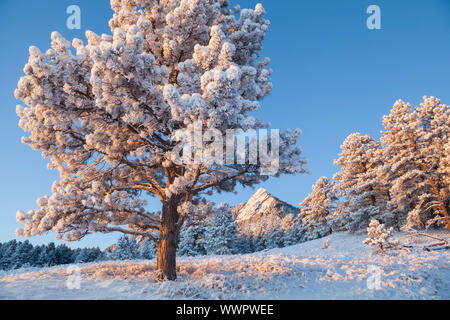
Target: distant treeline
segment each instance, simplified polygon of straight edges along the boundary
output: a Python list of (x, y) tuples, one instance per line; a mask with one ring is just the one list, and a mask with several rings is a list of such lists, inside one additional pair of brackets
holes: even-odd
[(32, 245), (28, 240), (24, 241), (11, 240), (11, 241), (4, 243), (0, 243), (0, 270), (6, 270), (17, 269), (23, 267), (43, 267), (82, 262), (91, 262), (103, 260), (106, 253), (98, 248), (82, 248), (72, 249), (63, 244), (57, 246), (52, 242), (46, 245)]
[[(178, 254), (184, 256), (242, 254), (278, 247), (282, 247), (305, 241), (300, 228), (301, 224), (297, 224), (293, 222), (289, 224), (283, 220), (283, 224), (288, 225), (285, 230), (277, 230), (251, 239), (239, 234), (229, 206), (222, 206), (215, 209), (210, 202), (200, 207), (205, 212), (196, 219), (190, 219), (182, 226), (178, 240)], [(0, 270), (9, 270), (27, 267), (46, 267), (66, 264), (96, 262), (111, 260), (119, 260), (152, 259), (156, 257), (157, 250), (153, 241), (147, 238), (139, 242), (133, 237), (122, 235), (114, 245), (102, 250), (98, 248), (81, 248), (73, 249), (63, 244), (57, 246), (52, 242), (46, 245), (32, 245), (28, 240), (22, 241), (12, 240), (5, 243), (0, 243)]]

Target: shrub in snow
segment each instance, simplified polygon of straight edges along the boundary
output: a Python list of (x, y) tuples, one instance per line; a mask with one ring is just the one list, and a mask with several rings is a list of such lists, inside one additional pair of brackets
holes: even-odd
[(392, 235), (393, 228), (386, 229), (384, 224), (380, 224), (378, 220), (371, 220), (371, 221), (367, 230), (369, 237), (363, 241), (364, 244), (375, 247), (377, 248), (377, 252), (383, 252), (389, 249), (396, 249), (400, 248), (398, 241), (390, 239)]

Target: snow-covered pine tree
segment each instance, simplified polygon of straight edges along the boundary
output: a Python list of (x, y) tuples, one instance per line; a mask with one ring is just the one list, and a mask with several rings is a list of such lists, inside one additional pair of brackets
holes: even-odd
[(190, 256), (205, 255), (206, 251), (204, 247), (203, 239), (205, 235), (206, 221), (216, 210), (214, 202), (202, 201), (195, 204), (187, 203), (180, 207), (180, 212), (186, 212), (187, 217), (184, 221), (183, 226), (181, 227), (178, 239), (178, 254), (181, 256)]
[(327, 235), (331, 233), (331, 228), (328, 223), (328, 218), (335, 208), (335, 203), (337, 199), (334, 193), (333, 185), (327, 177), (320, 177), (312, 188), (312, 193), (306, 197), (304, 201), (300, 205), (301, 210), (300, 215), (305, 232), (304, 237), (305, 241), (316, 239)]
[(57, 246), (56, 249), (57, 264), (67, 264), (75, 262), (72, 259), (72, 250), (68, 247), (66, 245), (62, 244)]
[(36, 265), (39, 266), (48, 266), (49, 264), (47, 256), (47, 246), (45, 245), (41, 245), (40, 247), (39, 245), (39, 250), (37, 250), (36, 254), (38, 254)]
[(207, 255), (222, 255), (238, 253), (237, 250), (237, 245), (239, 242), (239, 235), (237, 229), (237, 225), (234, 220), (230, 207), (222, 204), (215, 210), (213, 215), (208, 220), (205, 230), (205, 236), (203, 242)]
[[(30, 253), (30, 262), (31, 266), (36, 267), (42, 267), (42, 263), (39, 260), (40, 255), (41, 251), (40, 246), (34, 246)], [(71, 263), (74, 261), (70, 259), (69, 258), (69, 262), (66, 263)], [(72, 256), (68, 257), (71, 258), (71, 257)]]
[(284, 247), (285, 236), (285, 232), (281, 229), (273, 229), (275, 230), (271, 230), (268, 234), (264, 236), (264, 249), (266, 249), (279, 248)]
[(2, 259), (0, 262), (0, 269), (4, 270), (8, 270), (15, 267), (14, 259), (14, 255), (16, 251), (19, 244), (19, 243), (16, 239), (9, 241), (3, 245), (2, 250)]
[(142, 241), (142, 242), (139, 249), (140, 257), (143, 259), (149, 260), (155, 258), (157, 253), (157, 249), (156, 246), (153, 241), (148, 238), (144, 238)]
[(14, 253), (12, 258), (13, 268), (18, 268), (22, 267), (31, 266), (32, 264), (31, 258), (31, 254), (33, 247), (33, 246), (27, 239), (26, 241), (17, 243), (16, 249)]
[(238, 239), (236, 245), (236, 253), (242, 254), (251, 253), (252, 251), (251, 247), (251, 243), (249, 239), (245, 235), (241, 234), (240, 235), (238, 230)]
[(57, 264), (56, 247), (54, 243), (55, 242), (50, 242), (45, 248), (45, 254), (46, 260), (45, 262), (47, 266), (53, 266)]
[(450, 110), (449, 106), (442, 104), (439, 99), (432, 97), (425, 97), (419, 107), (414, 108), (409, 104), (399, 100), (394, 105), (390, 114), (383, 118), (384, 131), (381, 140), (385, 148), (387, 156), (385, 162), (384, 179), (393, 182), (390, 191), (393, 203), (407, 215), (407, 227), (427, 227), (431, 225), (446, 225), (450, 231), (450, 221), (448, 215), (448, 192), (448, 180), (445, 176), (448, 153), (445, 148), (450, 138)]
[(205, 227), (203, 222), (196, 220), (192, 220), (184, 223), (180, 230), (179, 237), (178, 246), (178, 250), (177, 254), (181, 256), (195, 256), (202, 255), (206, 254), (203, 244), (203, 237), (205, 233)]
[(353, 232), (365, 230), (368, 226), (371, 219), (381, 219), (389, 225), (395, 224), (395, 217), (392, 212), (386, 210), (389, 197), (389, 182), (380, 178), (381, 167), (385, 154), (380, 145), (368, 135), (361, 136), (360, 133), (353, 133), (347, 137), (341, 146), (341, 152), (338, 159), (334, 161), (336, 165), (340, 166), (340, 171), (332, 177), (336, 182), (335, 186), (336, 194), (341, 200), (334, 216), (330, 219), (335, 228), (341, 221), (346, 229)]
[[(231, 161), (218, 151), (213, 158), (211, 150), (212, 139), (198, 146), (191, 155), (202, 162), (180, 163), (179, 146), (180, 133), (192, 132), (196, 123), (201, 120), (202, 129), (213, 129), (217, 136), (225, 137), (228, 129), (258, 130), (269, 126), (249, 114), (259, 108), (260, 102), (271, 90), (269, 59), (260, 59), (259, 55), (269, 24), (262, 5), (258, 3), (254, 9), (231, 9), (227, 0), (111, 0), (114, 15), (110, 21), (111, 34), (98, 35), (91, 31), (86, 32), (87, 44), (76, 38), (71, 43), (56, 32), (52, 33), (52, 48), (44, 53), (31, 46), (29, 60), (24, 68), (25, 76), (20, 79), (14, 95), (28, 106), (17, 106), (21, 127), (31, 134), (22, 140), (50, 159), (49, 167), (59, 170), (61, 179), (53, 184), (52, 194), (38, 199), (39, 209), (17, 213), (17, 219), (26, 226), (17, 235), (36, 236), (51, 230), (70, 241), (75, 241), (93, 232), (118, 232), (153, 239), (158, 248), (157, 266), (165, 279), (176, 280), (176, 249), (178, 232), (185, 218), (177, 208), (184, 203), (197, 200), (208, 191), (233, 191), (237, 185), (253, 185), (267, 179), (267, 170), (275, 165), (260, 150), (257, 163)], [(300, 130), (280, 132), (278, 170), (276, 175), (303, 173), (305, 161), (296, 145)], [(162, 212), (150, 212), (146, 206), (146, 196), (156, 196), (162, 204)]]
[[(103, 260), (103, 253), (98, 247), (96, 248), (83, 248), (77, 256), (75, 260), (75, 263), (80, 263), (97, 262)], [(127, 260), (125, 257), (124, 259), (120, 259), (123, 260)], [(133, 257), (136, 258), (138, 257)]]
[(139, 250), (139, 246), (134, 236), (131, 237), (126, 235), (120, 236), (116, 245), (110, 257), (115, 260), (131, 260), (140, 258)]
[(257, 252), (266, 249), (264, 237), (260, 236), (252, 236), (254, 237), (250, 237), (249, 242), (250, 240), (250, 247), (252, 252)]
[(77, 256), (74, 262), (77, 263), (84, 263), (89, 262), (90, 258), (90, 253), (88, 249), (86, 248), (82, 249), (81, 250)]

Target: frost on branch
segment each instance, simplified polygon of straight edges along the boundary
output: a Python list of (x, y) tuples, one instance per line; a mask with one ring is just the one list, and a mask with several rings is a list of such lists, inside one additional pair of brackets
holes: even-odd
[(378, 220), (371, 220), (371, 221), (367, 230), (369, 237), (362, 242), (365, 244), (377, 248), (377, 252), (383, 252), (389, 249), (396, 249), (400, 248), (398, 241), (390, 239), (392, 236), (392, 232), (393, 228), (386, 229), (384, 224), (380, 224)]

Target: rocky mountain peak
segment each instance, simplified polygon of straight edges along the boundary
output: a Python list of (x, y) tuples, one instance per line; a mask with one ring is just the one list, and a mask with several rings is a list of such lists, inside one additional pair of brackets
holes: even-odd
[(286, 215), (291, 214), (295, 216), (299, 214), (300, 209), (289, 204), (268, 193), (264, 188), (259, 188), (247, 202), (236, 207), (236, 221), (240, 230), (246, 234), (251, 234), (255, 235), (260, 233), (260, 232), (272, 230), (280, 227), (281, 221)]

